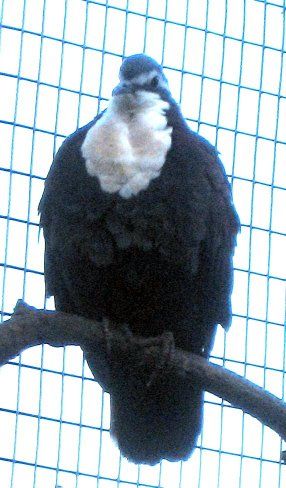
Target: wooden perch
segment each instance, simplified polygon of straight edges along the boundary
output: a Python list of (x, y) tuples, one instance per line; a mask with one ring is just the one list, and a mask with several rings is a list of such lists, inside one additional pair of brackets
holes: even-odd
[[(3, 323), (0, 327), (0, 365), (3, 365), (29, 347), (45, 344), (57, 347), (72, 345), (80, 346), (86, 355), (90, 367), (95, 377), (108, 392), (108, 348), (106, 331), (102, 324), (79, 316), (59, 312), (38, 310), (28, 306), (24, 302), (19, 301), (11, 318)], [(191, 381), (200, 385), (202, 389), (222, 398), (238, 408), (251, 415), (278, 433), (281, 438), (286, 442), (286, 404), (273, 395), (242, 377), (220, 366), (211, 363), (200, 356), (175, 348), (170, 357), (171, 367), (176, 368), (180, 374), (185, 374)], [(136, 345), (136, 358), (140, 361), (157, 364), (160, 351), (160, 346), (158, 338), (150, 339), (137, 338), (132, 335), (132, 343)], [(121, 331), (112, 331), (113, 340), (116, 340), (119, 348), (128, 349), (128, 341)], [(285, 458), (285, 451), (282, 455), (283, 462)]]

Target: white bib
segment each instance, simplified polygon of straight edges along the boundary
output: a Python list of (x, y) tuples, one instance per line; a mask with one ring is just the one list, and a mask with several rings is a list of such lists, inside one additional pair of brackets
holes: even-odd
[(151, 180), (158, 177), (165, 160), (167, 152), (170, 148), (172, 128), (167, 126), (167, 120), (165, 112), (169, 107), (168, 103), (163, 100), (157, 94), (141, 90), (134, 95), (130, 94), (118, 95), (113, 97), (105, 113), (89, 130), (82, 145), (82, 154), (86, 161), (86, 168), (89, 175), (98, 177), (102, 190), (111, 193), (118, 192), (124, 198), (128, 198), (147, 188)]

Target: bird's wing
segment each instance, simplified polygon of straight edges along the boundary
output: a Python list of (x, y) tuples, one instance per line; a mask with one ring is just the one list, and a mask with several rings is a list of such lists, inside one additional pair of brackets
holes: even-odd
[[(67, 138), (56, 154), (47, 177), (43, 194), (39, 206), (40, 224), (43, 229), (45, 241), (45, 269), (46, 291), (47, 295), (54, 295), (59, 304), (65, 302), (64, 306), (59, 308), (68, 310), (68, 295), (63, 292), (65, 281), (68, 281), (68, 275), (73, 263), (77, 262), (77, 253), (80, 252), (87, 255), (90, 260), (97, 259), (99, 265), (112, 259), (112, 244), (104, 229), (100, 230), (100, 219), (110, 204), (111, 196), (101, 191), (97, 179), (90, 177), (85, 168), (85, 162), (81, 153), (81, 146), (87, 132), (100, 116)], [(91, 231), (96, 221), (97, 229), (96, 237)]]
[(233, 256), (236, 243), (236, 236), (240, 229), (240, 224), (239, 219), (233, 204), (231, 188), (223, 165), (216, 150), (207, 142), (202, 138), (198, 138), (200, 144), (200, 148), (205, 164), (204, 174), (209, 186), (209, 206), (207, 230), (204, 240), (202, 244), (199, 277), (201, 289), (201, 294), (205, 311), (215, 318), (215, 322), (220, 323), (223, 327), (227, 329), (231, 322), (232, 313), (231, 308), (231, 296), (233, 284)]

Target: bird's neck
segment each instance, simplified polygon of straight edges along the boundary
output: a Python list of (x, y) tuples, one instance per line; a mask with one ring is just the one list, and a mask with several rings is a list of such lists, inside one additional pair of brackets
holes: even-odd
[(161, 98), (158, 94), (142, 90), (137, 92), (134, 94), (130, 94), (120, 95), (116, 96), (111, 99), (107, 109), (107, 112), (112, 118), (117, 117), (124, 119), (131, 117), (133, 118), (137, 116), (141, 117), (143, 114), (155, 112), (161, 115), (165, 115), (166, 112), (169, 108), (169, 103), (161, 99)]
[(170, 148), (172, 130), (168, 125), (166, 111), (169, 107), (168, 103), (164, 101), (156, 94), (146, 94), (144, 91), (142, 96), (137, 98), (117, 96), (112, 99), (105, 113), (88, 132), (82, 146), (82, 154), (86, 161), (86, 168), (89, 175), (97, 177), (103, 191), (110, 193), (117, 193), (124, 198), (130, 198), (148, 187), (152, 179), (158, 177), (165, 162), (167, 152)]

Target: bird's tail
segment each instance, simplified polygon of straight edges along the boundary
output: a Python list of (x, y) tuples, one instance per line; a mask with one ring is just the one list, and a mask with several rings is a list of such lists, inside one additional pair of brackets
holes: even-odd
[(138, 463), (155, 464), (164, 459), (171, 461), (176, 461), (188, 458), (195, 446), (201, 430), (203, 407), (203, 391), (196, 385), (190, 386), (190, 382), (183, 377), (169, 371), (159, 375), (149, 384), (144, 384), (137, 378), (121, 383), (120, 389), (116, 389), (111, 396), (111, 431), (123, 455), (133, 462)]

